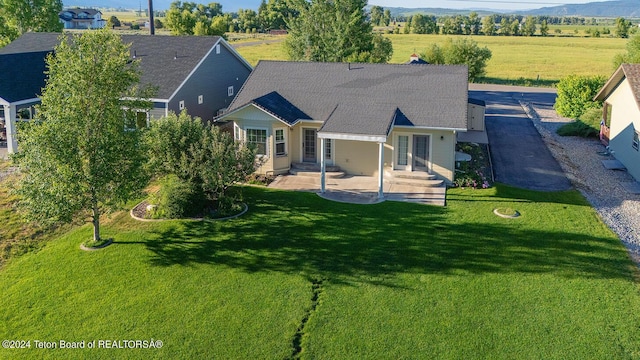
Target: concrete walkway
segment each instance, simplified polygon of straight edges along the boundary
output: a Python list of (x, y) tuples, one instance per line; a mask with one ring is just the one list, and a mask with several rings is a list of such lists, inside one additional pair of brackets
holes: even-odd
[(326, 199), (339, 202), (359, 204), (374, 204), (385, 200), (394, 201), (412, 202), (433, 205), (445, 206), (446, 188), (409, 185), (396, 183), (391, 179), (384, 179), (384, 199), (378, 199), (378, 182), (377, 177), (361, 176), (348, 176), (341, 178), (326, 178), (326, 190), (325, 194), (320, 194), (320, 176), (280, 175), (268, 186), (272, 188), (286, 190), (313, 192)]

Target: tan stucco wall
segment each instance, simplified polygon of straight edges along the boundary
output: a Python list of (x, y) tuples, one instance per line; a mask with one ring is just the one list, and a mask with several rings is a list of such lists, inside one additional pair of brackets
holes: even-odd
[[(396, 161), (396, 156), (395, 150), (397, 135), (401, 134), (404, 135), (430, 135), (430, 161), (429, 172), (448, 182), (453, 182), (455, 166), (455, 151), (456, 137), (453, 131), (447, 130), (433, 130), (411, 129), (395, 128), (392, 132), (387, 141), (385, 155), (385, 167), (395, 167)], [(409, 151), (410, 155), (409, 164), (411, 164), (411, 154), (413, 142), (410, 136), (409, 143)]]
[[(267, 156), (260, 156), (261, 165), (256, 172), (262, 174), (278, 174), (287, 173), (289, 169), (291, 161), (291, 132), (287, 125), (261, 110), (251, 106), (234, 113), (224, 120), (233, 121), (242, 131), (242, 138), (245, 139), (247, 128), (267, 129)], [(275, 139), (274, 134), (276, 128), (281, 128), (285, 130), (285, 134), (287, 153), (285, 156), (275, 156)]]
[(624, 164), (628, 171), (635, 179), (640, 180), (640, 151), (636, 150), (632, 148), (633, 135), (636, 129), (640, 131), (640, 112), (634, 95), (627, 80), (625, 78), (623, 81), (606, 100), (612, 107), (611, 115), (610, 138), (609, 148), (614, 152), (614, 157)]
[[(315, 122), (301, 122), (290, 128), (269, 114), (257, 108), (251, 106), (227, 116), (226, 120), (232, 120), (243, 132), (242, 139), (247, 128), (267, 129), (268, 156), (263, 157), (263, 163), (257, 173), (286, 173), (289, 169), (291, 163), (302, 162), (303, 158), (303, 129), (314, 129), (319, 130), (322, 124)], [(394, 149), (397, 135), (401, 133), (410, 136), (409, 146), (410, 157), (409, 162), (411, 165), (411, 152), (413, 145), (413, 134), (430, 135), (430, 151), (429, 172), (448, 182), (453, 182), (455, 159), (455, 135), (453, 131), (406, 128), (395, 128), (389, 136), (384, 146), (384, 164), (385, 170), (393, 170), (396, 155)], [(377, 176), (379, 165), (379, 144), (374, 142), (339, 140), (333, 140), (333, 164), (338, 166), (348, 174), (357, 175)], [(275, 140), (274, 133), (276, 128), (285, 128), (285, 132), (287, 152), (286, 156), (275, 157)], [(321, 153), (320, 139), (316, 139), (316, 161), (319, 165)], [(406, 170), (412, 170), (410, 165)]]

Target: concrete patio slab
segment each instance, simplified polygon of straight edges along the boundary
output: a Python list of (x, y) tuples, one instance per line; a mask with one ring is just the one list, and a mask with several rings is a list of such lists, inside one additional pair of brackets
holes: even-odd
[(633, 194), (640, 194), (640, 182), (636, 182), (622, 182), (621, 185), (628, 193)]
[(626, 170), (626, 167), (619, 161), (614, 159), (612, 160), (602, 160), (602, 163), (605, 168), (611, 170)]
[(412, 202), (432, 205), (445, 206), (446, 190), (445, 186), (437, 187), (420, 186), (398, 183), (394, 183), (393, 179), (385, 179), (384, 186), (384, 199), (378, 199), (378, 181), (376, 177), (362, 176), (349, 176), (342, 178), (326, 178), (326, 190), (324, 194), (320, 194), (320, 177), (286, 175), (280, 175), (269, 186), (270, 188), (297, 191), (313, 192), (326, 199), (341, 202), (359, 204), (374, 204), (385, 200), (394, 201)]

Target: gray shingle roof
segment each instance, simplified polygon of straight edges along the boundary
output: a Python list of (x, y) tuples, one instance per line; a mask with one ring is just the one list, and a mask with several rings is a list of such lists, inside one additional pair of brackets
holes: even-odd
[[(140, 85), (150, 84), (158, 87), (157, 99), (169, 99), (210, 50), (222, 39), (217, 36), (160, 36), (138, 35), (121, 35), (122, 41), (127, 44), (131, 44), (130, 50), (133, 58), (134, 53), (140, 61), (141, 76)], [(51, 51), (59, 42), (60, 33), (26, 33), (0, 50), (0, 54), (40, 51)], [(251, 65), (245, 64), (249, 69)]]
[(253, 103), (271, 114), (279, 118), (290, 125), (301, 119), (311, 119), (309, 116), (292, 104), (275, 91), (253, 100)]
[(275, 91), (314, 120), (325, 121), (321, 132), (361, 135), (387, 135), (393, 120), (399, 112), (397, 125), (413, 126), (429, 128), (467, 129), (468, 70), (466, 65), (442, 65), (366, 64), (260, 61), (229, 108), (229, 113), (265, 95)]
[(640, 109), (640, 64), (621, 64), (611, 77), (594, 98), (594, 100), (604, 101), (617, 87), (622, 80), (626, 78), (628, 81), (637, 104)]
[(46, 69), (45, 58), (48, 52), (35, 52), (12, 54), (4, 54), (0, 55), (0, 97), (9, 103), (18, 101), (37, 98), (45, 84), (44, 70)]

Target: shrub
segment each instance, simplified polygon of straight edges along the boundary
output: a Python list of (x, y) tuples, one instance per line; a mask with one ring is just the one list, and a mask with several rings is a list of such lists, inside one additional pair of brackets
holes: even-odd
[(589, 109), (601, 107), (601, 103), (592, 100), (597, 93), (604, 84), (606, 80), (603, 76), (592, 76), (594, 77), (585, 76), (570, 75), (558, 81), (557, 90), (557, 98), (554, 107), (559, 114), (566, 117), (577, 119)]
[(152, 201), (157, 207), (152, 212), (151, 217), (156, 218), (169, 218), (173, 219), (187, 216), (191, 216), (201, 212), (204, 206), (203, 197), (191, 183), (183, 180), (172, 174), (167, 176), (161, 180), (161, 189), (153, 196)]
[(458, 143), (456, 150), (471, 155), (471, 161), (459, 163), (456, 170), (453, 186), (456, 187), (484, 188), (488, 188), (491, 186), (490, 179), (487, 175), (490, 170), (488, 156), (484, 149), (480, 145), (472, 143)]
[(581, 117), (575, 121), (564, 125), (557, 130), (557, 133), (562, 136), (598, 137), (600, 128), (600, 123), (602, 116), (602, 109), (588, 109)]

